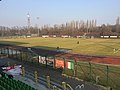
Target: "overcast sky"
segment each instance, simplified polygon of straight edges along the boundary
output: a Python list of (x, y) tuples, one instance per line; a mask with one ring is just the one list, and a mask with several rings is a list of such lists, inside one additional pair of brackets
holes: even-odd
[[(40, 26), (44, 25), (45, 24), (53, 25), (54, 24), (60, 24), (74, 20), (83, 20), (85, 21), (95, 19), (97, 20), (97, 25), (106, 24), (115, 24), (116, 20), (117, 17), (120, 16), (120, 0), (4, 0), (0, 1), (0, 26), (10, 26), (8, 27), (17, 26), (27, 26), (27, 15), (28, 11), (30, 13), (31, 21), (31, 25), (34, 26), (37, 24)], [(39, 19), (36, 18), (39, 17)]]

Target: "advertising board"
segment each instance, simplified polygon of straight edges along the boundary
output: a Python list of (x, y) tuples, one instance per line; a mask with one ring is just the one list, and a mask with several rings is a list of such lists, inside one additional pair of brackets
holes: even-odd
[(60, 67), (64, 68), (64, 60), (56, 60), (56, 68), (62, 68)]
[(46, 64), (46, 58), (41, 56), (39, 56), (39, 63)]

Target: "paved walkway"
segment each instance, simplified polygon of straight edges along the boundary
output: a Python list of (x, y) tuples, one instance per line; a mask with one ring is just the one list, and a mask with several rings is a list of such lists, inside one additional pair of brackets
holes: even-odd
[(13, 77), (17, 80), (19, 80), (33, 87), (38, 90), (46, 90), (48, 89), (44, 86), (38, 83), (36, 83), (30, 79), (23, 77), (20, 75), (18, 76)]

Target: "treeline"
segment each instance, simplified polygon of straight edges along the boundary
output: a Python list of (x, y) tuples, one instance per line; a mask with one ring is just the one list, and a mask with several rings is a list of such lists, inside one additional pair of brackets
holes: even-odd
[(50, 35), (48, 36), (56, 35), (57, 37), (61, 37), (63, 35), (67, 35), (73, 37), (81, 36), (86, 35), (88, 37), (95, 36), (93, 37), (108, 36), (115, 36), (119, 37), (120, 35), (120, 31), (119, 16), (116, 21), (116, 24), (114, 25), (106, 25), (104, 24), (100, 26), (96, 26), (96, 20), (87, 20), (86, 22), (84, 21), (74, 21), (68, 22), (64, 24), (58, 25), (57, 24), (51, 27), (52, 26), (46, 25), (42, 26), (41, 28), (35, 27), (18, 27), (18, 26), (10, 28), (2, 26), (0, 26), (0, 35), (1, 37), (8, 36), (35, 36)]

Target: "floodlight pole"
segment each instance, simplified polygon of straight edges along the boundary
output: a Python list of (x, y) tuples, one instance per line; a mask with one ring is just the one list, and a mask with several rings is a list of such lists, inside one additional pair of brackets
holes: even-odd
[(30, 14), (28, 12), (27, 16), (27, 20), (28, 28), (30, 28)]
[(28, 28), (27, 26), (28, 30), (28, 34), (30, 34), (30, 14), (28, 12), (27, 16), (27, 20)]
[[(39, 38), (39, 27), (37, 22), (36, 26), (37, 24), (38, 36)], [(36, 18), (38, 22), (39, 18), (39, 17)]]

